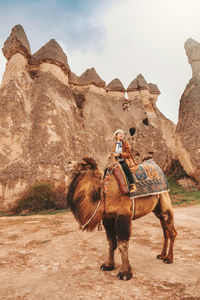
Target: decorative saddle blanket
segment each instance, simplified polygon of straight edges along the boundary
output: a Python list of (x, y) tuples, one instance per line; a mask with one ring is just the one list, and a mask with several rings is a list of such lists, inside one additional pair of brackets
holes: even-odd
[[(167, 180), (167, 179), (161, 168), (157, 165), (153, 159), (149, 159), (138, 166), (138, 170), (133, 173), (132, 174), (137, 188), (134, 192), (130, 194), (130, 196), (135, 198), (147, 196), (154, 195), (167, 191), (169, 191), (169, 186)], [(122, 193), (127, 194), (129, 193), (129, 185), (121, 166), (119, 164), (113, 171), (113, 173), (117, 181), (122, 192)]]

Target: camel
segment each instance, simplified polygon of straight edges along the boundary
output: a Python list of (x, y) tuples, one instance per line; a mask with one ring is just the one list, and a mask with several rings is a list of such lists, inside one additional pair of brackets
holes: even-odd
[[(131, 221), (143, 217), (152, 211), (160, 221), (163, 232), (164, 242), (161, 253), (157, 255), (157, 258), (168, 264), (173, 263), (173, 247), (175, 238), (177, 233), (174, 227), (174, 220), (170, 197), (167, 191), (157, 195), (138, 198), (134, 199), (134, 209), (132, 199), (120, 191), (119, 186), (114, 176), (111, 173), (106, 182), (102, 182), (102, 174), (95, 160), (87, 157), (79, 162), (70, 162), (72, 178), (67, 195), (67, 203), (79, 224), (82, 230), (93, 231), (102, 220), (106, 233), (109, 247), (107, 260), (99, 267), (104, 271), (110, 271), (115, 268), (114, 253), (118, 247), (121, 255), (122, 264), (119, 272), (117, 276), (120, 280), (128, 280), (132, 278), (132, 270), (128, 256), (128, 245), (131, 233)], [(170, 239), (169, 249), (167, 253), (168, 243)]]

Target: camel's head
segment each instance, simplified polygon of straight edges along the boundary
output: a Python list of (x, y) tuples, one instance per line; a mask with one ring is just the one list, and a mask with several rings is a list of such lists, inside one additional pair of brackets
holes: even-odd
[(69, 161), (67, 167), (67, 172), (73, 176), (77, 175), (83, 171), (86, 170), (97, 170), (98, 168), (97, 164), (93, 158), (86, 157), (79, 161)]

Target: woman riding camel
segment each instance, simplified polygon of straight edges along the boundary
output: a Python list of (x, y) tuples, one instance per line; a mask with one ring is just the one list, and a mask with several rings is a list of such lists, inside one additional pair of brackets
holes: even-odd
[(134, 192), (136, 190), (136, 186), (134, 183), (134, 181), (131, 170), (130, 171), (129, 165), (130, 167), (132, 166), (133, 167), (137, 165), (134, 160), (131, 152), (131, 148), (129, 144), (124, 138), (124, 131), (120, 129), (119, 129), (115, 131), (114, 136), (116, 140), (116, 141), (113, 146), (113, 151), (115, 154), (115, 156), (118, 160), (123, 170), (129, 181), (130, 185), (130, 193)]

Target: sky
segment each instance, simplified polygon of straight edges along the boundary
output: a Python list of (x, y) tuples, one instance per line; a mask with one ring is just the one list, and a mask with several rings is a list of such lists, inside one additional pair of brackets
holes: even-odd
[[(115, 78), (120, 79), (125, 88), (141, 73), (148, 82), (156, 83), (162, 94), (158, 97), (157, 106), (165, 116), (176, 124), (178, 120), (179, 101), (186, 86), (193, 75), (184, 48), (184, 44), (188, 38), (193, 38), (200, 43), (200, 0), (86, 0), (0, 0), (0, 48), (2, 48), (5, 41), (10, 34), (13, 27), (19, 23), (23, 26), (30, 44), (32, 55), (52, 38), (57, 41), (66, 53), (71, 70), (79, 76), (87, 69), (94, 67), (99, 75), (107, 84)], [(0, 81), (5, 70), (6, 60), (0, 50)]]

